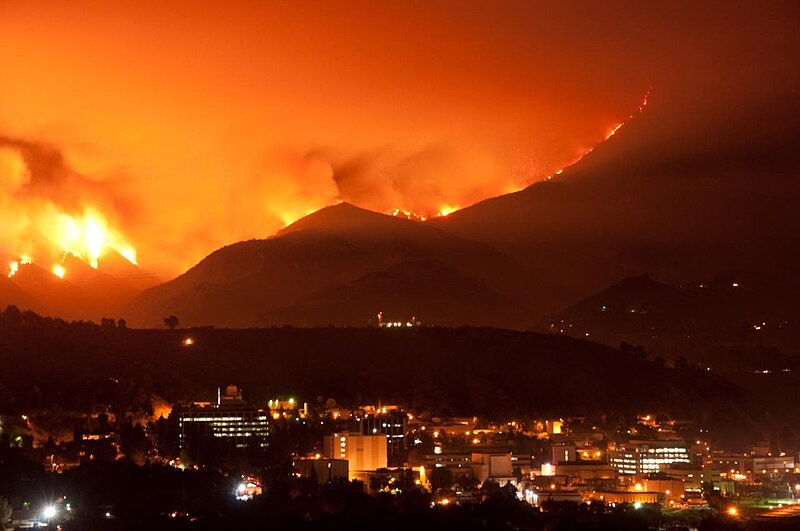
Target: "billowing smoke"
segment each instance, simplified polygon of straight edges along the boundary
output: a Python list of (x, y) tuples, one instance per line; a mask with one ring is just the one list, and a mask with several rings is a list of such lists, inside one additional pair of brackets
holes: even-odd
[[(136, 247), (139, 265), (163, 278), (185, 271), (213, 250), (236, 241), (267, 237), (307, 213), (342, 200), (377, 211), (427, 218), (532, 184), (576, 160), (637, 110), (650, 79), (654, 90), (647, 117), (657, 114), (660, 131), (637, 164), (654, 154), (673, 162), (675, 145), (687, 144), (705, 158), (715, 143), (720, 159), (761, 137), (771, 147), (773, 135), (761, 134), (765, 113), (757, 112), (748, 130), (720, 125), (732, 109), (750, 109), (764, 101), (776, 107), (772, 122), (788, 122), (783, 109), (797, 91), (798, 69), (787, 68), (798, 57), (797, 6), (786, 4), (663, 3), (655, 6), (632, 2), (591, 5), (512, 0), (500, 10), (493, 2), (465, 0), (400, 3), (347, 0), (348, 7), (305, 0), (282, 2), (111, 3), (95, 0), (71, 2), (11, 3), (0, 8), (0, 131), (3, 135), (0, 251), (15, 259), (28, 252), (36, 260), (53, 260), (68, 246), (91, 261), (99, 247)], [(598, 179), (610, 178), (598, 168)]]
[(20, 263), (34, 262), (46, 268), (57, 267), (68, 253), (84, 260), (93, 267), (97, 267), (101, 256), (111, 248), (122, 254), (131, 261), (136, 261), (135, 249), (127, 240), (120, 228), (123, 219), (130, 214), (129, 204), (111, 184), (92, 180), (74, 171), (65, 160), (63, 154), (53, 146), (0, 135), (0, 224), (4, 228), (0, 233), (0, 251), (9, 265), (8, 275), (15, 273)]

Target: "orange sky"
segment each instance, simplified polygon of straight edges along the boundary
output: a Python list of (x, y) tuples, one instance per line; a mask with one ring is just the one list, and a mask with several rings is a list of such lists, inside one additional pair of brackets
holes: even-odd
[[(602, 138), (617, 122), (635, 110), (650, 81), (654, 83), (653, 105), (698, 65), (728, 46), (724, 12), (709, 39), (711, 50), (697, 55), (698, 23), (714, 9), (688, 12), (603, 3), (565, 8), (558, 3), (445, 1), (405, 2), (218, 2), (100, 1), (48, 2), (0, 0), (0, 136), (52, 147), (63, 154), (68, 180), (86, 177), (103, 185), (84, 201), (95, 203), (137, 249), (141, 265), (167, 276), (186, 269), (209, 252), (233, 241), (268, 236), (299, 216), (342, 199), (379, 211), (400, 207), (429, 215), (446, 205), (462, 207), (544, 177)], [(30, 216), (36, 207), (20, 208), (21, 196), (10, 193), (15, 148), (6, 148), (5, 165), (0, 145), (0, 183), (4, 183), (4, 223)], [(37, 189), (40, 198), (60, 204), (66, 194), (72, 198), (63, 208), (80, 210), (85, 181), (80, 184)], [(13, 254), (30, 231), (0, 236), (4, 253)], [(773, 13), (765, 14), (764, 25), (786, 23)]]

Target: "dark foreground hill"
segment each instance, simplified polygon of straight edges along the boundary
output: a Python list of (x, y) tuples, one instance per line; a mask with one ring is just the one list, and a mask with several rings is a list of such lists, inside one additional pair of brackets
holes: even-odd
[(409, 320), (413, 315), (424, 322), (441, 325), (484, 325), (524, 328), (558, 304), (560, 289), (534, 276), (525, 267), (487, 245), (443, 232), (427, 225), (371, 212), (344, 203), (313, 213), (268, 239), (236, 243), (213, 253), (188, 272), (174, 280), (146, 291), (127, 309), (125, 316), (136, 326), (157, 326), (166, 315), (176, 315), (184, 324), (236, 327), (283, 325), (310, 326), (366, 326), (381, 310), (389, 319)]
[[(136, 330), (65, 324), (6, 311), (0, 339), (0, 410), (24, 412), (25, 408), (66, 408), (108, 403), (141, 404), (153, 392), (172, 400), (211, 398), (217, 386), (233, 383), (243, 386), (252, 400), (261, 401), (278, 396), (294, 396), (303, 401), (332, 398), (347, 406), (371, 402), (399, 402), (452, 415), (478, 415), (501, 419), (521, 415), (635, 414), (642, 412), (663, 412), (682, 418), (693, 418), (715, 428), (717, 435), (731, 431), (742, 436), (753, 426), (749, 398), (745, 391), (711, 372), (695, 369), (669, 369), (631, 354), (580, 339), (486, 328), (341, 329), (337, 328), (296, 329), (286, 328), (235, 330)], [(187, 347), (181, 342), (190, 336), (195, 343)]]

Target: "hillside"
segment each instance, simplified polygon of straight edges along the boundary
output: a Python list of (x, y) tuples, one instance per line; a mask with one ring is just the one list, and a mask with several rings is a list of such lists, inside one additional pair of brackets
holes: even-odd
[[(482, 328), (422, 328), (408, 329), (348, 328), (217, 330), (138, 330), (69, 325), (28, 316), (9, 318), (7, 312), (1, 322), (0, 351), (5, 369), (0, 377), (0, 403), (10, 407), (38, 407), (56, 402), (65, 408), (80, 404), (140, 401), (153, 391), (170, 400), (210, 397), (218, 385), (239, 383), (254, 401), (289, 395), (304, 400), (335, 398), (340, 404), (352, 406), (371, 401), (398, 402), (455, 415), (481, 415), (504, 418), (514, 415), (630, 415), (644, 411), (663, 412), (720, 426), (751, 426), (748, 394), (715, 374), (696, 369), (670, 370), (637, 356), (587, 341), (549, 335)], [(187, 348), (181, 340), (192, 337), (195, 343)], [(74, 377), (62, 378), (67, 371)]]
[[(800, 227), (795, 221), (799, 190), (794, 184), (800, 172), (796, 156), (798, 137), (754, 115), (732, 115), (719, 129), (748, 127), (755, 122), (765, 129), (763, 137), (744, 145), (719, 134), (720, 130), (685, 130), (666, 109), (653, 104), (579, 162), (550, 181), (537, 183), (519, 192), (490, 199), (427, 223), (451, 233), (485, 242), (528, 266), (537, 275), (554, 280), (585, 294), (596, 292), (623, 278), (645, 272), (678, 284), (732, 270), (787, 274), (800, 268), (800, 255), (793, 251), (800, 243)], [(797, 112), (794, 105), (786, 112)]]
[(210, 325), (228, 327), (285, 324), (302, 326), (365, 325), (381, 310), (388, 318), (408, 320), (412, 315), (430, 324), (477, 324), (522, 328), (530, 325), (558, 304), (560, 289), (531, 274), (524, 266), (484, 244), (457, 237), (419, 223), (370, 212), (344, 203), (315, 212), (270, 238), (238, 243), (216, 251), (179, 278), (144, 292), (125, 313), (136, 326), (158, 326), (165, 315), (176, 315), (186, 325)]
[[(733, 350), (780, 348), (787, 354), (800, 353), (800, 334), (795, 317), (800, 314), (797, 283), (794, 279), (743, 273), (717, 276), (706, 281), (677, 285), (660, 282), (645, 275), (627, 278), (579, 302), (549, 319), (545, 324), (548, 330), (578, 337), (588, 337), (615, 346), (623, 341), (636, 345), (644, 345), (651, 354), (673, 359), (679, 356), (719, 368), (737, 366), (743, 361)], [(751, 356), (745, 367), (751, 369), (772, 367), (774, 361), (763, 354)]]
[(17, 273), (0, 287), (0, 302), (6, 305), (13, 304), (22, 309), (28, 309), (67, 319), (99, 321), (103, 317), (121, 317), (120, 310), (142, 290), (157, 283), (156, 278), (114, 253), (110, 253), (102, 259), (99, 269), (94, 269), (79, 258), (68, 256), (63, 260), (64, 278), (60, 278), (35, 263), (20, 265)]

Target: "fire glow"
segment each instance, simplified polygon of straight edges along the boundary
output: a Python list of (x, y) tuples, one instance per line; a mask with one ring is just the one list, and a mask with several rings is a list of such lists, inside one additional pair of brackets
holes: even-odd
[[(137, 257), (135, 248), (126, 241), (117, 230), (111, 228), (101, 214), (91, 209), (86, 209), (82, 216), (71, 216), (61, 212), (54, 213), (47, 221), (43, 221), (40, 231), (45, 235), (45, 239), (52, 244), (62, 258), (52, 266), (51, 271), (56, 277), (63, 279), (67, 273), (63, 264), (65, 257), (70, 255), (85, 261), (92, 269), (98, 269), (101, 256), (109, 250), (114, 250), (132, 264), (137, 266)], [(32, 258), (27, 255), (22, 255), (19, 260), (12, 261), (9, 265), (8, 277), (13, 278), (19, 271), (22, 266), (34, 263)]]
[(652, 87), (648, 87), (636, 111), (632, 113), (616, 125), (606, 134), (602, 140), (593, 146), (584, 150), (571, 162), (553, 174), (547, 176), (544, 180), (552, 180), (553, 177), (562, 174), (565, 169), (576, 164), (590, 153), (594, 151), (597, 146), (612, 138), (622, 127), (636, 116), (644, 111), (647, 106)]
[(113, 250), (132, 264), (137, 265), (137, 252), (116, 225), (120, 218), (114, 208), (114, 196), (106, 187), (73, 171), (58, 152), (55, 156), (51, 147), (0, 137), (0, 204), (4, 229), (0, 237), (0, 246), (5, 256), (11, 259), (8, 265), (7, 276), (12, 279), (23, 270), (24, 266), (35, 263), (49, 269), (57, 278), (64, 278), (67, 273), (65, 260), (69, 255), (80, 259), (94, 269), (99, 269), (101, 257)]
[[(546, 176), (543, 180), (548, 181), (561, 174), (568, 168), (578, 163), (585, 157), (596, 149), (596, 147), (612, 138), (623, 126), (639, 114), (643, 113), (648, 104), (648, 101), (651, 93), (652, 87), (649, 85), (637, 109), (609, 130), (603, 138), (596, 144), (579, 152), (576, 157), (562, 168), (555, 172)], [(462, 206), (442, 205), (439, 210), (432, 214), (424, 214), (401, 208), (395, 208), (388, 211), (386, 213), (393, 216), (416, 221), (425, 221), (430, 218), (439, 217), (445, 217), (452, 213), (461, 210)], [(506, 189), (504, 193), (514, 193), (522, 190), (525, 186), (514, 185)]]
[(62, 213), (58, 215), (51, 239), (65, 253), (71, 254), (86, 261), (92, 268), (97, 269), (101, 255), (109, 248), (117, 252), (134, 265), (137, 264), (135, 249), (125, 241), (117, 231), (110, 228), (101, 214), (88, 208), (81, 217), (74, 217)]

